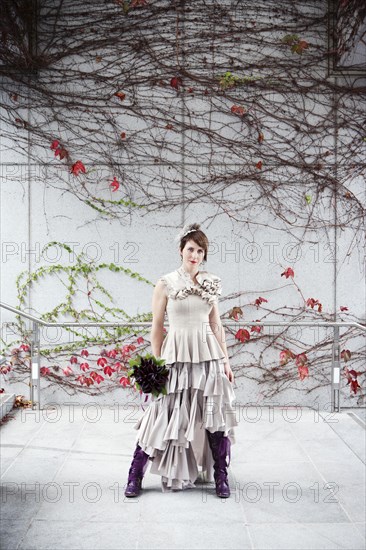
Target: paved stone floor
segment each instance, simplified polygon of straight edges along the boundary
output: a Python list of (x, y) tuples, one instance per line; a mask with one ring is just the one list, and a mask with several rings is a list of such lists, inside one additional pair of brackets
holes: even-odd
[(318, 412), (305, 408), (301, 409), (238, 407), (239, 422), (229, 470), (232, 493), (230, 500), (216, 497), (213, 484), (197, 482), (196, 488), (181, 492), (161, 493), (160, 477), (147, 471), (143, 484), (143, 492), (138, 499), (126, 499), (123, 493), (137, 433), (132, 427), (142, 411), (93, 406), (76, 407), (64, 406), (49, 411), (12, 410), (13, 418), (0, 427), (1, 457), (1, 549), (161, 549), (165, 548), (206, 549), (365, 549), (365, 430), (363, 413), (345, 410), (339, 413)]

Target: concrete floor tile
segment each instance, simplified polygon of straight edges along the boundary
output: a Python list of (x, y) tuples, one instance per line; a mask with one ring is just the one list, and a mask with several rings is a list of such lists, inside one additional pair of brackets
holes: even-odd
[(321, 488), (315, 491), (310, 488), (305, 489), (295, 486), (285, 486), (275, 487), (271, 489), (248, 485), (241, 490), (236, 492), (233, 496), (237, 502), (241, 502), (244, 511), (245, 517), (250, 524), (291, 523), (305, 524), (310, 523), (346, 523), (351, 521), (350, 517), (337, 498)]
[(290, 462), (302, 462), (306, 459), (304, 451), (299, 443), (293, 439), (287, 440), (277, 440), (267, 441), (266, 439), (260, 440), (256, 440), (246, 441), (243, 437), (232, 446), (232, 454), (235, 455), (235, 461), (238, 462), (253, 463), (258, 464)]
[(7, 482), (14, 482), (21, 484), (47, 483), (51, 481), (63, 463), (67, 455), (67, 451), (57, 450), (25, 448), (13, 461), (7, 470), (5, 470), (1, 477), (2, 483)]
[(141, 524), (136, 522), (119, 522), (115, 521), (106, 523), (90, 521), (65, 521), (61, 520), (57, 521), (42, 520), (34, 519), (31, 524), (19, 547), (19, 550), (55, 550), (56, 548), (60, 550), (92, 550), (96, 549), (113, 550), (133, 549), (138, 548), (137, 543), (139, 531), (141, 530)]
[(296, 523), (288, 523), (279, 525), (249, 525), (249, 530), (253, 539), (254, 549), (265, 550), (265, 549), (276, 550), (330, 550), (334, 549), (355, 550), (364, 550), (365, 546), (365, 538), (349, 523), (327, 523), (307, 524), (303, 525)]
[(159, 523), (156, 522), (144, 521), (139, 540), (138, 548), (155, 550), (176, 548), (184, 550), (187, 548), (200, 550), (239, 549), (243, 550), (252, 548), (251, 542), (247, 527), (241, 522), (234, 522), (229, 516), (223, 515), (219, 521), (213, 521), (217, 517), (212, 518), (210, 514), (199, 516), (195, 522), (169, 522), (163, 521)]

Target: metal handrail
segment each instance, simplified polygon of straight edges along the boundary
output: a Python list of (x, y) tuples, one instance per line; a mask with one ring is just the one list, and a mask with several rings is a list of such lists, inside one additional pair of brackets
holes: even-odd
[[(0, 302), (0, 308), (3, 308), (32, 321), (33, 327), (31, 338), (31, 367), (30, 398), (31, 404), (33, 409), (35, 402), (38, 410), (40, 407), (40, 333), (39, 326), (56, 327), (105, 327), (128, 326), (146, 327), (151, 326), (152, 322), (65, 322), (61, 323), (47, 322), (2, 302)], [(225, 326), (247, 325), (270, 326), (305, 326), (316, 327), (318, 326), (333, 327), (334, 331), (334, 336), (332, 350), (331, 404), (332, 412), (337, 409), (340, 413), (340, 344), (339, 331), (341, 326), (355, 327), (366, 333), (366, 326), (356, 322), (342, 322), (330, 321), (308, 322), (292, 322), (258, 321), (246, 322), (241, 320), (239, 321), (230, 321), (221, 323)], [(38, 400), (34, 399), (36, 388)]]
[[(124, 326), (151, 326), (151, 322), (86, 322), (64, 322), (60, 323), (44, 321), (30, 314), (25, 313), (18, 309), (4, 303), (0, 301), (0, 307), (6, 309), (35, 322), (43, 326), (52, 327), (74, 327), (78, 326), (83, 327), (92, 327), (101, 326), (105, 327)], [(234, 326), (238, 324), (244, 325), (275, 326), (347, 326), (354, 326), (366, 332), (366, 326), (356, 322), (343, 322), (321, 321), (315, 323), (313, 322), (289, 322), (267, 321), (250, 321), (246, 322), (242, 320), (240, 321), (230, 321), (221, 323), (225, 326)]]

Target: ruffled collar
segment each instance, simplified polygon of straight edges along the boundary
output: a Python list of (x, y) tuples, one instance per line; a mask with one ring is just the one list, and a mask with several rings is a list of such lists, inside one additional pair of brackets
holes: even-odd
[(198, 272), (196, 276), (198, 283), (195, 283), (192, 279), (189, 273), (184, 270), (183, 265), (175, 271), (183, 283), (184, 281), (184, 287), (176, 289), (171, 288), (170, 297), (174, 299), (183, 299), (192, 294), (198, 295), (210, 304), (214, 303), (219, 295), (221, 294), (221, 280), (220, 278), (205, 271)]

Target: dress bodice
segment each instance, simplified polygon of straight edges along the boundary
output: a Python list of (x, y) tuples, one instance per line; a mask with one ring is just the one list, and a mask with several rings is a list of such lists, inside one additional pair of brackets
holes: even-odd
[(206, 271), (199, 272), (196, 277), (198, 284), (194, 283), (188, 273), (181, 268), (160, 278), (165, 284), (168, 299), (166, 309), (169, 325), (169, 330), (163, 342), (160, 356), (165, 359), (167, 363), (173, 363), (177, 361), (195, 363), (208, 360), (221, 358), (225, 356), (214, 334), (214, 327), (210, 327), (209, 316), (214, 304), (218, 302), (218, 297), (221, 293), (221, 279)]

